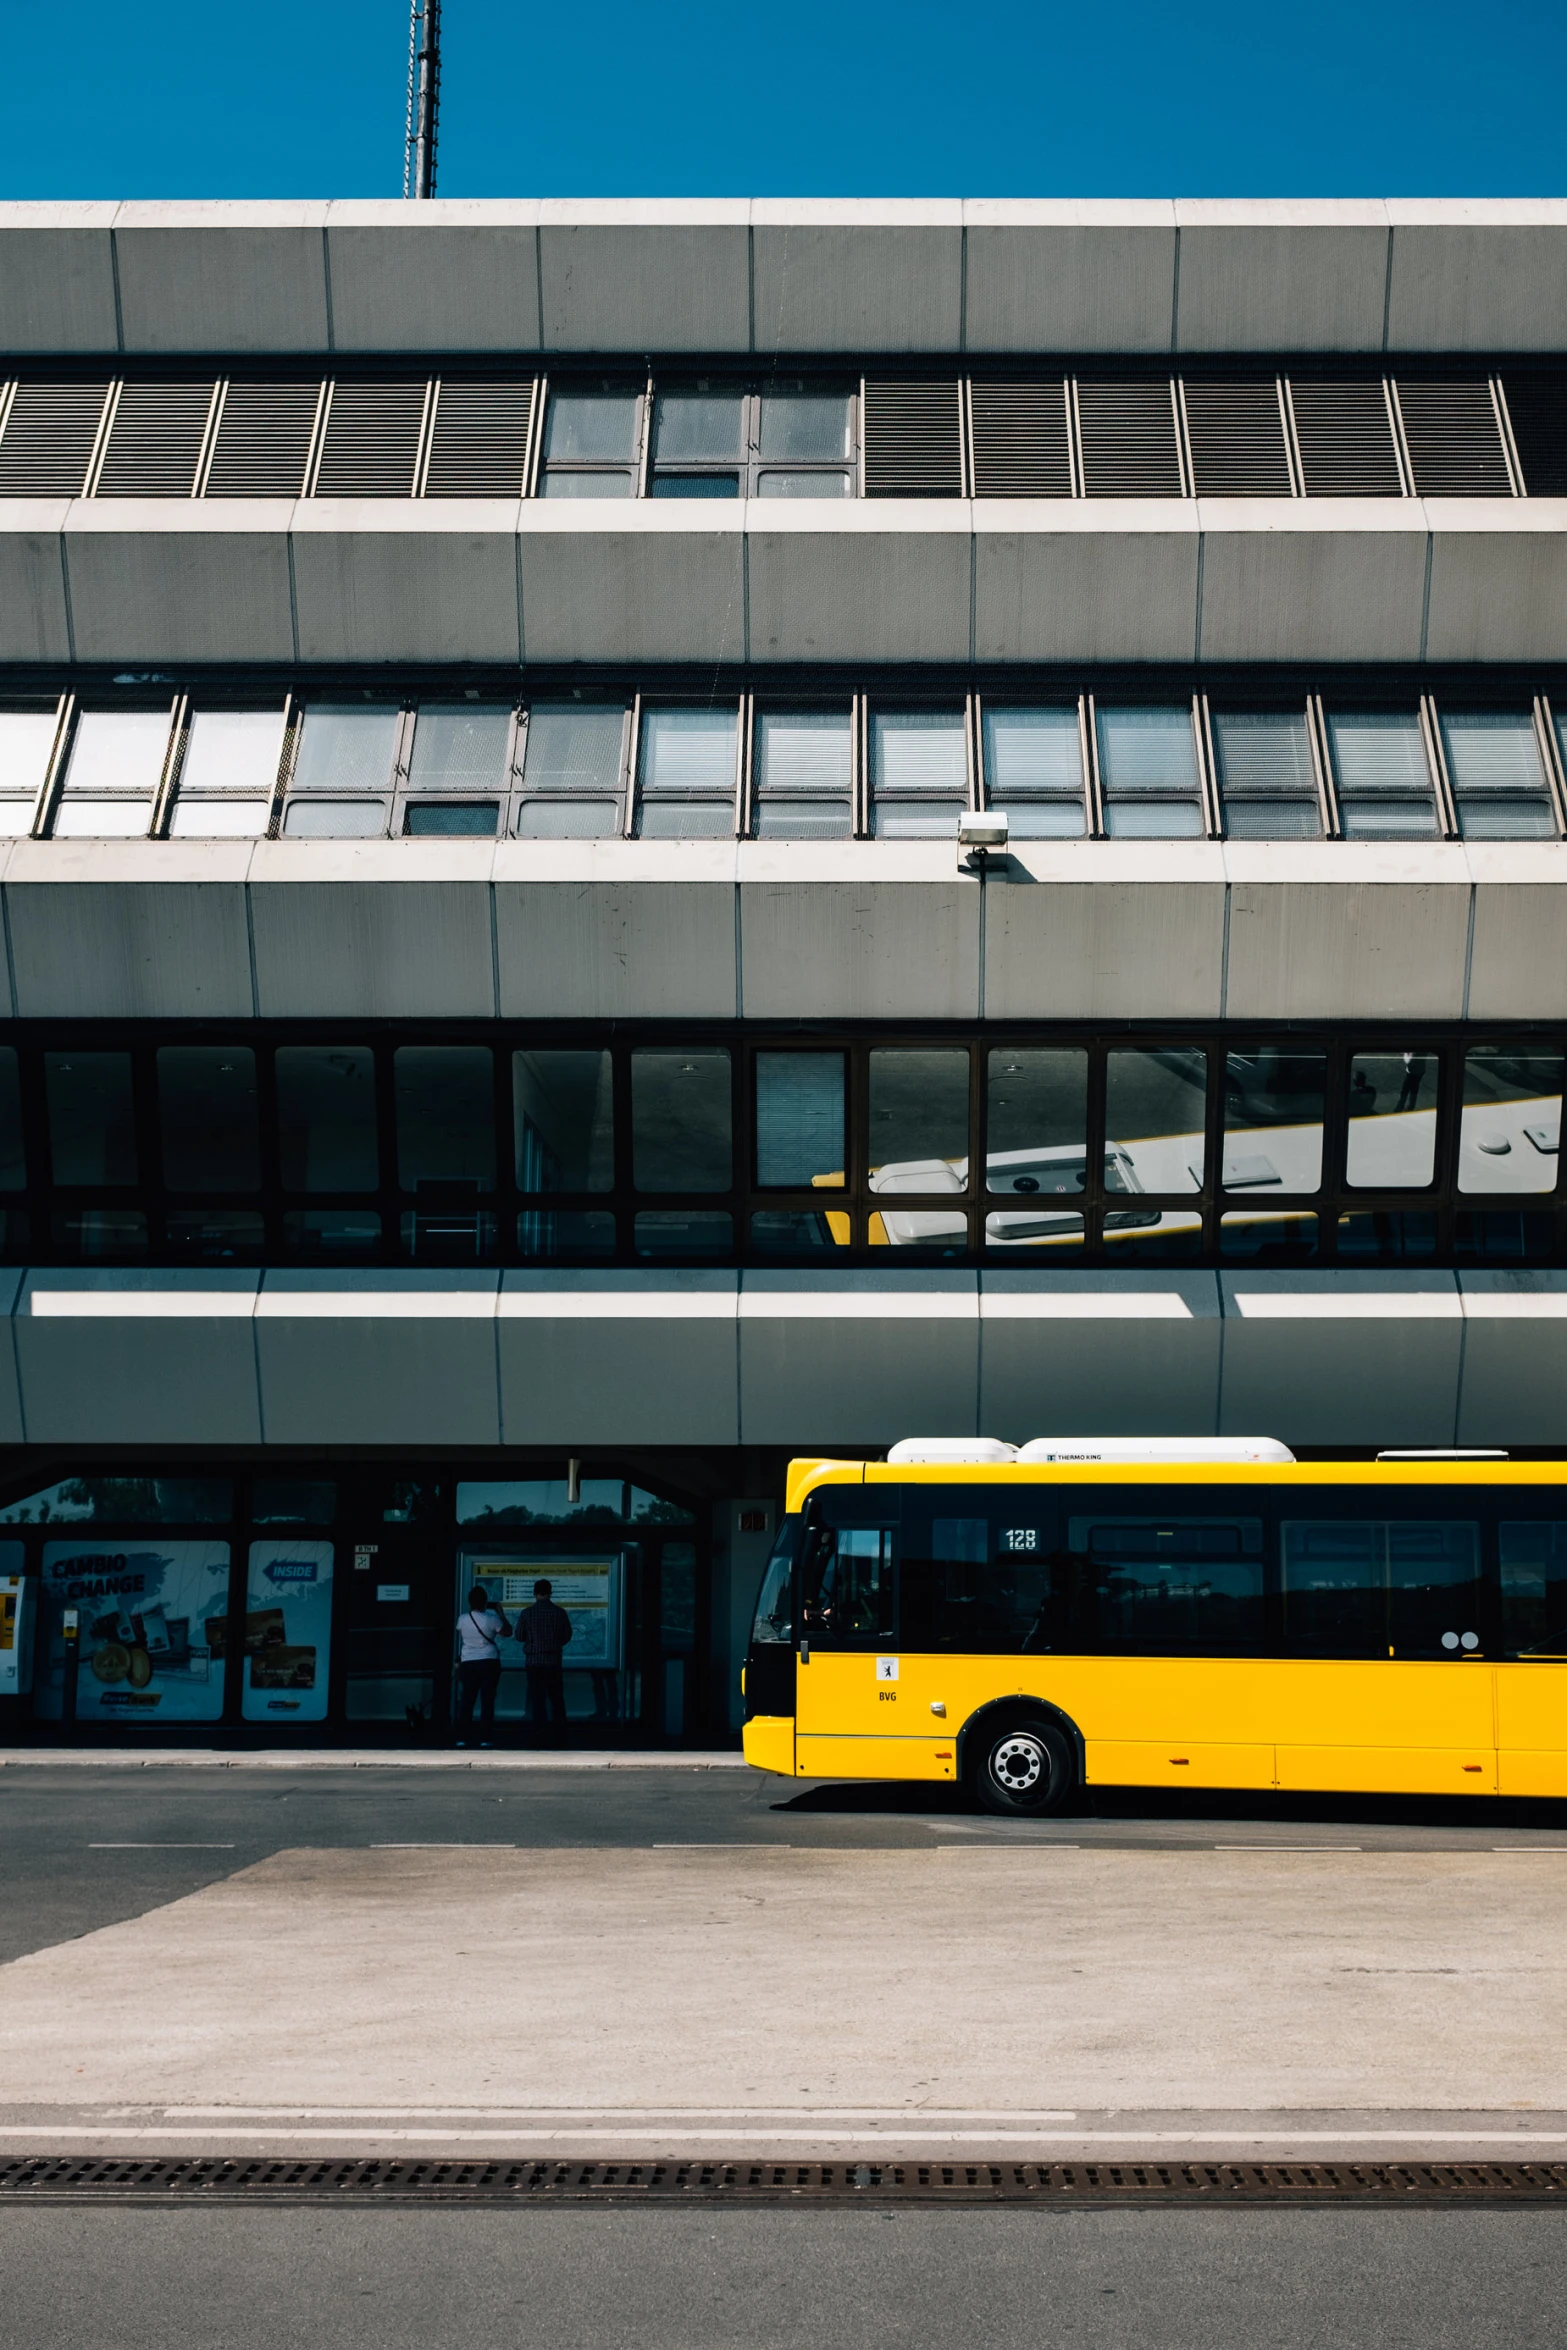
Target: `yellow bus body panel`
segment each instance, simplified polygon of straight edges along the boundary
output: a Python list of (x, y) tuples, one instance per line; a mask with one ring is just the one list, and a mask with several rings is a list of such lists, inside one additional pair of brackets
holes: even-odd
[(743, 1733), (743, 1752), (746, 1763), (775, 1775), (796, 1776), (795, 1747), (795, 1724), (792, 1717), (756, 1716), (745, 1723)]

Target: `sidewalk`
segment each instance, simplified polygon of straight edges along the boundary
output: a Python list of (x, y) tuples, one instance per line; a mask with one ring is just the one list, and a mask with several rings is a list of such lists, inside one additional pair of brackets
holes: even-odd
[(400, 1769), (496, 1771), (586, 1771), (746, 1769), (743, 1755), (737, 1751), (645, 1750), (498, 1749), (490, 1751), (437, 1748), (403, 1751), (364, 1749), (261, 1750), (23, 1747), (0, 1749), (0, 1768), (42, 1768), (139, 1769), (168, 1768), (309, 1771)]

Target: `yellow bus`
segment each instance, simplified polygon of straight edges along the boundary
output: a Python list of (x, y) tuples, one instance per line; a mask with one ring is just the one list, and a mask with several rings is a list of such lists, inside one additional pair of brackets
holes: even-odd
[(1022, 1447), (939, 1438), (896, 1445), (885, 1462), (797, 1459), (789, 1469), (786, 1519), (764, 1576), (744, 1674), (746, 1760), (785, 1777), (961, 1782), (992, 1812), (1030, 1816), (1060, 1809), (1083, 1787), (1100, 1785), (1561, 1797), (1567, 1794), (1567, 1462), (1517, 1462), (1503, 1455), (1385, 1454), (1372, 1461), (1301, 1462), (1271, 1439), (1212, 1442), (1040, 1440)]

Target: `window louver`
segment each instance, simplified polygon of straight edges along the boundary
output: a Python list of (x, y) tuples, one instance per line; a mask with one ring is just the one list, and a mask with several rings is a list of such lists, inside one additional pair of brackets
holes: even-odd
[(1091, 497), (1181, 497), (1183, 487), (1170, 382), (1162, 381), (1078, 385), (1078, 400), (1085, 496)]
[(1292, 381), (1291, 392), (1305, 493), (1309, 496), (1401, 496), (1402, 486), (1383, 385), (1379, 380), (1344, 383)]
[(319, 379), (306, 381), (230, 382), (224, 400), (205, 488), (208, 497), (297, 497), (302, 494), (321, 390)]
[(411, 498), (413, 492), (427, 390), (425, 380), (397, 382), (337, 382), (333, 388), (315, 489), (316, 496)]
[(970, 391), (975, 496), (1070, 497), (1073, 492), (1065, 388), (1062, 383), (1004, 384), (975, 380)]
[(190, 497), (193, 492), (214, 391), (213, 383), (153, 383), (127, 380), (121, 388), (94, 494), (100, 497)]
[(1289, 464), (1277, 387), (1273, 382), (1225, 385), (1187, 381), (1184, 386), (1188, 439), (1197, 496), (1290, 496), (1291, 490)]
[(1422, 494), (1453, 496), (1510, 496), (1511, 487), (1489, 383), (1400, 382), (1396, 389), (1416, 491)]
[(959, 386), (955, 381), (927, 383), (866, 383), (864, 401), (864, 481), (866, 497), (956, 497), (963, 493)]
[(522, 490), (535, 388), (532, 381), (488, 382), (461, 380), (444, 380), (439, 387), (424, 494), (431, 497), (520, 497)]
[(0, 443), (0, 496), (75, 496), (81, 494), (109, 388), (106, 379), (91, 383), (52, 384), (26, 381), (18, 385)]
[(1567, 376), (1528, 376), (1507, 379), (1503, 388), (1526, 492), (1532, 496), (1567, 496)]

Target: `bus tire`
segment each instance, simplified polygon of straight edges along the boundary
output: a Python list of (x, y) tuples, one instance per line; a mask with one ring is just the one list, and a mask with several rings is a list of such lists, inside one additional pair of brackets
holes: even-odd
[(1036, 1817), (1062, 1810), (1073, 1790), (1077, 1773), (1069, 1744), (1060, 1729), (1043, 1718), (1031, 1717), (1013, 1720), (988, 1732), (978, 1745), (972, 1772), (974, 1791), (982, 1807), (995, 1814), (1013, 1817)]

